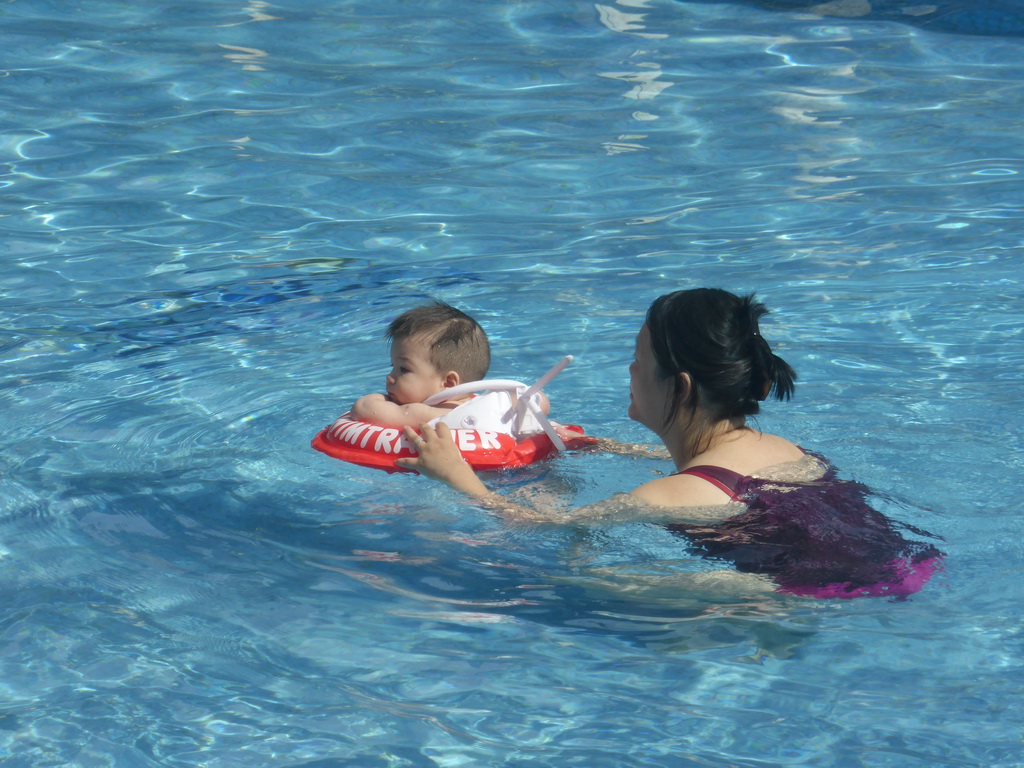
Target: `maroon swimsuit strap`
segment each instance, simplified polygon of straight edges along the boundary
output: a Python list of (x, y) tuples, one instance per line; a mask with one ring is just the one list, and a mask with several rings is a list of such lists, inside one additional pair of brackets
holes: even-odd
[(730, 495), (731, 500), (737, 500), (745, 491), (750, 478), (734, 471), (721, 467), (710, 465), (701, 465), (682, 470), (676, 473), (691, 475), (704, 479)]

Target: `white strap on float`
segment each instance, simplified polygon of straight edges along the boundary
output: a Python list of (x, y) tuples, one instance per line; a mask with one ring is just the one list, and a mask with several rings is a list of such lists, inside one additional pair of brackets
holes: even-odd
[(573, 355), (567, 355), (554, 366), (523, 393), (526, 399), (538, 392), (574, 361)]
[(547, 417), (540, 408), (533, 400), (533, 396), (537, 393), (567, 367), (571, 364), (574, 359), (572, 355), (567, 355), (520, 395), (515, 406), (516, 413), (514, 421), (514, 429), (518, 430), (521, 426), (528, 410), (532, 413), (556, 448), (560, 453), (566, 449), (565, 444), (557, 434)]
[(434, 394), (422, 402), (426, 405), (436, 405), (450, 399), (482, 391), (506, 391), (517, 394), (521, 391), (526, 391), (528, 387), (525, 383), (507, 379), (491, 379), (463, 383)]
[(522, 382), (506, 379), (492, 379), (464, 383), (439, 392), (423, 401), (425, 405), (436, 405), (450, 399), (482, 391), (506, 391), (516, 396), (516, 404), (514, 408), (513, 433), (518, 433), (528, 411), (535, 417), (557, 450), (564, 451), (565, 445), (542, 410), (533, 400), (533, 396), (570, 364), (574, 359), (572, 355), (567, 355), (532, 385), (528, 386)]

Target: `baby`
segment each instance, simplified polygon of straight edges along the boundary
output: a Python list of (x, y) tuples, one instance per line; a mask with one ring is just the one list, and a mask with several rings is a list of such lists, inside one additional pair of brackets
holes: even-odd
[(386, 378), (386, 394), (374, 393), (359, 398), (350, 409), (351, 418), (387, 427), (415, 427), (447, 413), (471, 397), (467, 395), (430, 406), (422, 404), (429, 397), (458, 384), (481, 380), (485, 377), (490, 365), (490, 349), (487, 335), (475, 320), (458, 309), (441, 302), (410, 309), (398, 317), (388, 326), (385, 337), (390, 343), (392, 369)]

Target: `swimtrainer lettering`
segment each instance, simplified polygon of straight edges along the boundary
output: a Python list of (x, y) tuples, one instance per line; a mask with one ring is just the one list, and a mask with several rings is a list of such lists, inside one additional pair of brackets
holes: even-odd
[[(385, 455), (391, 455), (403, 453), (413, 457), (417, 453), (401, 430), (355, 421), (343, 417), (336, 420), (328, 430), (328, 434), (332, 440)], [(502, 438), (512, 439), (497, 432), (467, 429), (452, 430), (456, 444), (461, 452), (502, 450)]]

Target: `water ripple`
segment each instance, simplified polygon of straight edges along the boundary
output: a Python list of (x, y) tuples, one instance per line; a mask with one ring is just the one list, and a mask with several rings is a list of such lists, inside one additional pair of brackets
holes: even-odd
[[(0, 340), (0, 570), (3, 584), (0, 745), (18, 768), (44, 764), (266, 766), (293, 764), (677, 766), (685, 758), (706, 763), (857, 764), (867, 758), (903, 766), (1021, 763), (1010, 702), (1017, 693), (1018, 611), (1020, 430), (1020, 40), (939, 32), (936, 12), (892, 18), (883, 2), (864, 18), (815, 17), (765, 3), (602, 2), (599, 6), (525, 2), (458, 8), (440, 1), (355, 8), (326, 3), (59, 4), (30, 0), (4, 6), (6, 130), (0, 133), (4, 178)], [(699, 596), (677, 584), (708, 564), (690, 560), (652, 526), (511, 528), (421, 479), (356, 468), (309, 450), (309, 440), (388, 370), (383, 330), (400, 311), (438, 297), (472, 312), (491, 334), (495, 375), (531, 379), (568, 352), (578, 360), (548, 388), (558, 414), (628, 440), (651, 438), (625, 415), (629, 355), (647, 303), (658, 293), (704, 284), (758, 292), (773, 310), (763, 330), (801, 375), (797, 400), (762, 413), (758, 423), (826, 452), (845, 472), (874, 486), (899, 519), (946, 535), (950, 570), (914, 600), (844, 606)], [(531, 485), (591, 501), (666, 471), (619, 457), (572, 456), (489, 480), (508, 492)], [(651, 574), (674, 577), (676, 588), (640, 587)]]

